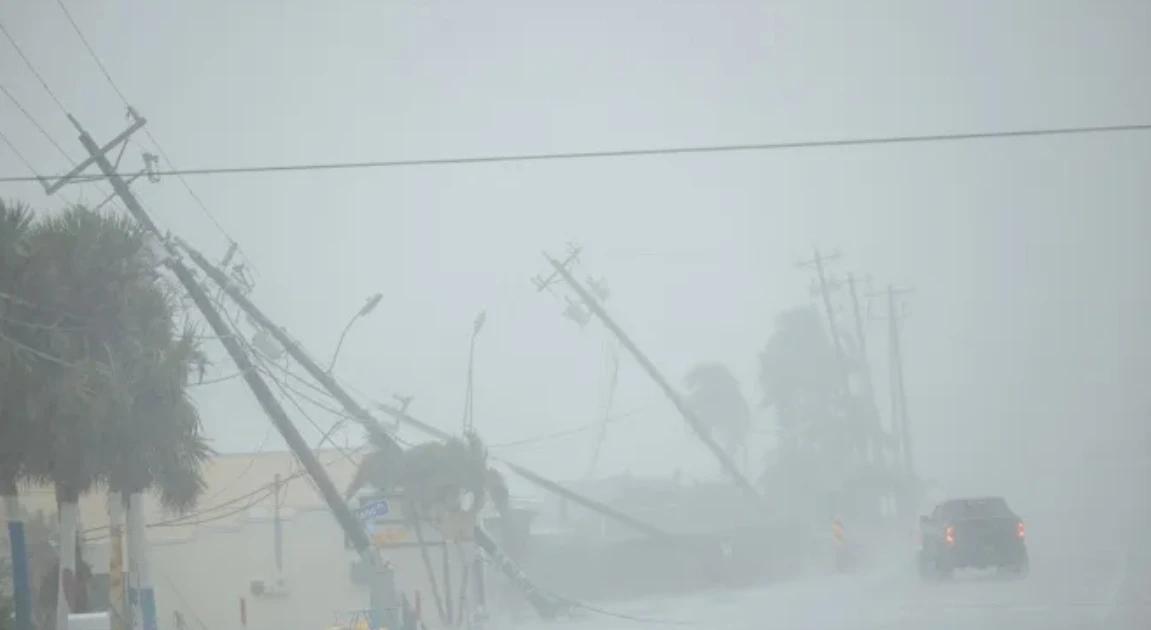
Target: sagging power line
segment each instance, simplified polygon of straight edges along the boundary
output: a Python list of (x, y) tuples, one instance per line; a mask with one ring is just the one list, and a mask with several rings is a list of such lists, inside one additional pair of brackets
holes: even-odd
[[(194, 176), (370, 169), (409, 167), (580, 160), (700, 154), (710, 154), (887, 145), (916, 144), (978, 140), (1151, 131), (1151, 123), (1026, 129), (1001, 131), (872, 137), (863, 138), (719, 145), (708, 145), (639, 149), (626, 149), (579, 152), (494, 155), (486, 156), (295, 164), (291, 165), (263, 165), (243, 167), (214, 167), (159, 170), (155, 175)], [(39, 181), (36, 177), (9, 176), (0, 178), (0, 183), (21, 183)], [(85, 175), (71, 178), (77, 182), (105, 179), (104, 175)]]

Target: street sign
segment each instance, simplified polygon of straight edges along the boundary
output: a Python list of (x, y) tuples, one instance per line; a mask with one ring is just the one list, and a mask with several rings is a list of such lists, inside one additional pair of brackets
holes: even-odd
[(353, 512), (360, 520), (365, 522), (387, 515), (389, 511), (389, 506), (386, 499), (379, 499), (362, 505)]
[(379, 529), (371, 534), (372, 541), (375, 547), (379, 548), (383, 548), (396, 543), (404, 541), (407, 537), (407, 530), (402, 527), (385, 527)]

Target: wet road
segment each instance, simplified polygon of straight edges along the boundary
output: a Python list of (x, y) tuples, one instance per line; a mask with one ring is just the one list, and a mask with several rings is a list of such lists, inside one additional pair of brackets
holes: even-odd
[(1033, 555), (1031, 576), (1023, 580), (1008, 580), (978, 575), (958, 575), (952, 582), (922, 583), (907, 566), (846, 575), (813, 575), (792, 582), (754, 590), (715, 593), (684, 599), (605, 605), (604, 609), (652, 620), (646, 623), (592, 614), (586, 619), (558, 624), (569, 630), (610, 630), (646, 627), (696, 627), (720, 630), (761, 630), (765, 628), (786, 628), (790, 630), (848, 630), (975, 629), (984, 630), (1073, 629), (1144, 630), (1151, 627), (1151, 555), (1113, 548), (1101, 552), (1101, 547), (1088, 553), (1071, 551)]

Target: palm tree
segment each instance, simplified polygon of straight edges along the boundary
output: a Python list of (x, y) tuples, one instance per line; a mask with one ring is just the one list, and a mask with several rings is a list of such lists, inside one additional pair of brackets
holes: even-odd
[[(191, 331), (176, 332), (172, 293), (158, 273), (143, 232), (127, 219), (76, 208), (31, 224), (22, 239), (27, 255), (21, 286), (24, 300), (42, 309), (32, 321), (39, 326), (35, 344), (40, 360), (29, 377), (38, 387), (37, 396), (27, 402), (29, 415), (46, 432), (44, 453), (56, 490), (60, 519), (60, 581), (66, 586), (75, 570), (76, 505), (80, 495), (97, 483), (112, 482), (117, 491), (140, 491), (156, 483), (169, 506), (189, 508), (203, 487), (198, 464), (209, 454), (199, 434), (198, 417), (184, 394), (190, 365), (199, 360)], [(60, 588), (55, 625), (63, 629), (75, 594)]]
[(391, 438), (373, 433), (371, 439), (374, 449), (363, 458), (345, 494), (350, 498), (363, 487), (369, 486), (381, 491), (403, 493), (405, 503), (428, 516), (462, 509), (461, 497), (466, 494), (472, 497), (467, 511), (479, 513), (489, 496), (500, 513), (507, 511), (509, 498), (505, 481), (499, 472), (488, 465), (486, 448), (476, 434), (468, 433), (463, 438), (454, 437), (442, 442), (428, 442), (415, 445), (405, 451), (399, 448)]
[(173, 512), (184, 512), (193, 508), (207, 486), (202, 474), (202, 464), (213, 454), (202, 435), (198, 411), (185, 392), (191, 368), (200, 361), (194, 331), (188, 328), (174, 338), (172, 327), (174, 314), (162, 299), (158, 309), (138, 309), (135, 314), (155, 324), (155, 339), (146, 340), (146, 346), (160, 351), (143, 357), (122, 369), (133, 395), (128, 411), (109, 419), (106, 427), (124, 453), (108, 462), (110, 533), (110, 603), (117, 622), (125, 619), (122, 556), (125, 515), (127, 511), (127, 554), (136, 597), (129, 598), (134, 602), (148, 604), (132, 612), (141, 615), (154, 609), (152, 584), (137, 581), (149, 575), (143, 511), (143, 493), (149, 489), (156, 489), (162, 506)]
[(34, 377), (44, 360), (34, 351), (45, 331), (36, 321), (45, 314), (23, 298), (29, 281), (27, 238), (34, 216), (27, 206), (0, 201), (0, 504), (6, 517), (13, 560), (14, 623), (17, 630), (32, 630), (31, 580), (29, 575), (25, 525), (18, 497), (19, 483), (30, 480), (44, 481), (47, 477), (46, 454), (48, 434), (34, 416), (38, 401), (43, 400), (43, 381)]
[(717, 436), (728, 456), (733, 457), (742, 449), (746, 452), (746, 438), (751, 425), (751, 408), (742, 394), (738, 381), (726, 366), (713, 362), (697, 364), (689, 371), (685, 378), (688, 394), (685, 402), (696, 414), (712, 434)]
[[(403, 451), (387, 433), (372, 431), (369, 436), (374, 448), (360, 463), (345, 493), (349, 499), (366, 486), (385, 492), (402, 492), (403, 515), (415, 534), (432, 588), (433, 600), (441, 619), (447, 621), (450, 616), (435, 578), (435, 572), (425, 543), (422, 522), (428, 518), (439, 518), (446, 514), (464, 512), (474, 518), (483, 508), (489, 495), (501, 515), (506, 515), (509, 505), (509, 493), (503, 476), (488, 464), (488, 451), (478, 436), (469, 432), (463, 438), (452, 437), (442, 442), (425, 442)], [(461, 500), (465, 494), (472, 500), (465, 510)]]

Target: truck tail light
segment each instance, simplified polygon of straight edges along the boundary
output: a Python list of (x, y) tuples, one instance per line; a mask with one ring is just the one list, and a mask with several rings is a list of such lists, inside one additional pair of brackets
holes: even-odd
[(952, 525), (947, 525), (944, 529), (944, 536), (945, 542), (949, 545), (954, 544), (955, 540), (954, 535), (954, 529)]
[(1017, 524), (1017, 536), (1022, 539), (1026, 537), (1026, 529), (1024, 524), (1021, 520)]

